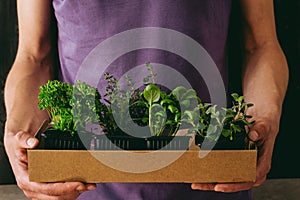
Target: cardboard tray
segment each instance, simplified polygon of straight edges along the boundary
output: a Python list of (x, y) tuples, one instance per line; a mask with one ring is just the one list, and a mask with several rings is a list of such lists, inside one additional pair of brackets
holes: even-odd
[(41, 150), (35, 149), (27, 150), (28, 156), (28, 163), (29, 177), (30, 181), (39, 182), (49, 182), (78, 181), (94, 183), (105, 182), (200, 182), (204, 183), (219, 182), (255, 182), (256, 170), (257, 150), (218, 150), (206, 151), (192, 148), (186, 151), (176, 150), (169, 151), (165, 150), (153, 151), (110, 151), (62, 150)]

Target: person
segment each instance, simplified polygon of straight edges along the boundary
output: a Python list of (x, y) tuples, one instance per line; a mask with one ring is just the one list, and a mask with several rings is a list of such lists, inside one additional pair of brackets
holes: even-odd
[[(198, 1), (150, 0), (133, 0), (129, 1), (115, 0), (80, 0), (76, 1), (64, 0), (30, 0), (24, 1), (18, 0), (17, 4), (19, 25), (19, 46), (15, 61), (6, 81), (5, 92), (5, 101), (7, 116), (4, 139), (6, 151), (16, 178), (17, 183), (28, 198), (39, 199), (141, 199), (251, 199), (251, 188), (264, 182), (271, 166), (271, 161), (274, 144), (279, 128), (281, 111), (288, 81), (288, 69), (285, 57), (277, 40), (272, 0), (259, 1), (247, 0), (239, 0), (243, 16), (243, 32), (245, 56), (242, 89), (247, 101), (256, 104), (249, 111), (256, 122), (249, 132), (249, 138), (257, 144), (259, 153), (258, 157), (256, 181), (252, 183), (219, 183), (215, 184), (197, 183), (188, 184), (172, 183), (114, 183), (88, 184), (79, 182), (45, 183), (30, 182), (28, 176), (26, 148), (36, 148), (38, 142), (33, 135), (48, 114), (39, 110), (37, 106), (38, 100), (39, 86), (54, 78), (57, 67), (55, 61), (57, 57), (55, 53), (57, 43), (60, 62), (60, 79), (73, 84), (79, 66), (87, 55), (97, 44), (113, 35), (133, 28), (144, 27), (162, 27), (176, 30), (188, 35), (204, 46), (214, 60), (225, 81), (227, 68), (226, 63), (226, 43), (231, 4), (230, 0), (221, 1), (211, 0)], [(155, 62), (161, 62), (169, 56), (173, 63), (179, 60), (173, 55), (165, 55), (165, 51), (149, 52), (133, 52), (129, 58), (121, 58), (112, 64), (111, 70), (122, 74), (122, 70), (115, 66), (121, 66), (134, 66), (153, 58)], [(193, 75), (184, 68), (177, 69), (185, 75)], [(53, 38), (53, 29), (58, 28), (58, 39)], [(56, 24), (51, 23), (52, 16), (55, 16)], [(185, 61), (179, 61), (186, 65)]]

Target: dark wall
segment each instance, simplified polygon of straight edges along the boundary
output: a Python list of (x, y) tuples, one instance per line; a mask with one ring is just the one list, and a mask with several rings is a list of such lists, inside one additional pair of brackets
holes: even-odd
[(298, 161), (300, 152), (299, 147), (300, 138), (299, 123), (299, 119), (300, 109), (299, 105), (300, 101), (300, 32), (300, 0), (294, 0), (289, 1), (283, 0), (277, 0), (275, 6), (278, 37), (289, 64), (290, 76), (288, 90), (284, 104), (280, 132), (278, 136), (273, 158), (273, 165), (269, 177), (300, 177), (300, 165)]
[[(285, 54), (288, 62), (290, 73), (289, 85), (283, 108), (280, 131), (276, 141), (271, 172), (269, 174), (268, 178), (277, 178), (300, 177), (300, 165), (297, 160), (299, 157), (299, 144), (300, 140), (299, 119), (300, 107), (298, 106), (300, 102), (300, 31), (300, 0), (294, 0), (288, 1), (284, 0), (275, 0), (275, 14), (278, 39)], [(242, 59), (241, 50), (239, 43), (241, 39), (239, 38), (240, 32), (239, 10), (237, 4), (234, 4), (234, 12), (232, 13), (229, 43), (229, 61), (230, 65), (229, 80), (230, 80), (229, 87), (232, 91), (240, 91), (241, 80), (239, 75), (241, 72), (240, 67)]]
[[(300, 11), (300, 1), (294, 0), (289, 1), (283, 0), (275, 0), (275, 6), (276, 20), (279, 40), (286, 55), (290, 70), (290, 79), (289, 86), (285, 102), (284, 107), (280, 132), (278, 136), (274, 152), (272, 169), (268, 178), (291, 177), (300, 177), (300, 163), (295, 159), (299, 158), (299, 152), (300, 132), (298, 129), (298, 123), (300, 107), (298, 105), (300, 102), (300, 41)], [(2, 140), (3, 140), (3, 127), (5, 120), (5, 115), (3, 101), (3, 89), (5, 79), (14, 59), (17, 46), (17, 23), (15, 5), (15, 0), (0, 0), (0, 90), (0, 176), (0, 183), (13, 183), (14, 179), (4, 151)], [(230, 50), (231, 54), (230, 59), (231, 66), (236, 66), (240, 63), (239, 56), (240, 49), (237, 45), (238, 25), (236, 16), (238, 16), (238, 9), (233, 12), (233, 22), (231, 30), (231, 35), (230, 42), (231, 46)], [(231, 86), (235, 89), (239, 89), (235, 87), (239, 83), (240, 79), (232, 79)], [(238, 73), (237, 69), (231, 68), (231, 76)]]
[(3, 91), (5, 79), (8, 72), (13, 62), (15, 55), (17, 47), (17, 32), (18, 32), (17, 28), (16, 5), (14, 0), (0, 0), (0, 183), (14, 183), (14, 177), (11, 169), (6, 155), (4, 149), (2, 141), (3, 141), (3, 131), (5, 120), (5, 115), (3, 97)]

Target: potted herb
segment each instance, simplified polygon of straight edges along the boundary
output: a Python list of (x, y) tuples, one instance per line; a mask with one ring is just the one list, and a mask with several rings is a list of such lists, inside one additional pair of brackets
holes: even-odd
[[(192, 128), (189, 129), (190, 132), (196, 132), (195, 141), (196, 145), (203, 149), (212, 147), (216, 150), (232, 149), (248, 149), (248, 143), (247, 132), (250, 128), (250, 125), (254, 123), (254, 121), (251, 122), (248, 120), (252, 118), (252, 116), (246, 114), (247, 109), (254, 104), (244, 102), (244, 96), (240, 96), (236, 93), (231, 94), (233, 99), (231, 107), (227, 108), (221, 108), (216, 105), (208, 104), (204, 104), (200, 103), (199, 106), (192, 111), (187, 111), (184, 116), (183, 121), (192, 125)], [(204, 139), (208, 139), (207, 140), (206, 146), (202, 146)], [(199, 111), (199, 117), (195, 115), (195, 111)]]
[[(97, 123), (101, 127), (112, 127), (110, 120), (107, 120), (108, 112), (106, 106), (99, 101), (101, 97), (97, 90), (85, 83), (77, 81), (77, 85), (73, 85), (55, 80), (53, 80), (40, 87), (40, 92), (38, 97), (39, 101), (39, 108), (42, 110), (47, 110), (49, 116), (51, 120), (48, 126), (48, 130), (41, 136), (41, 144), (43, 144), (43, 148), (74, 149), (84, 149), (90, 142), (92, 135), (90, 134), (84, 134), (84, 137), (80, 137), (79, 133), (87, 133), (85, 127), (90, 123)], [(47, 139), (47, 143), (43, 141)]]

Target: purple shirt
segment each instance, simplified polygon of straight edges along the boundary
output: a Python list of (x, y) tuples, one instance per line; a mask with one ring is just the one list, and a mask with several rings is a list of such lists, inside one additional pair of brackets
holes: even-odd
[[(53, 4), (58, 27), (58, 44), (61, 69), (61, 79), (70, 83), (75, 83), (76, 75), (81, 64), (88, 54), (100, 43), (111, 36), (130, 29), (145, 27), (160, 27), (175, 30), (185, 34), (193, 39), (203, 46), (210, 55), (216, 64), (226, 86), (227, 82), (226, 49), (226, 45), (228, 28), (231, 5), (231, 0), (127, 0), (78, 0), (74, 1), (68, 0), (53, 0)], [(145, 183), (141, 184), (131, 183), (105, 183), (97, 185), (97, 190), (82, 194), (79, 199), (128, 199), (132, 200), (145, 199), (228, 199), (251, 199), (251, 193), (247, 191), (229, 194), (191, 190), (190, 184), (176, 183), (177, 184), (153, 183)], [(153, 63), (161, 63), (174, 68), (187, 79), (193, 87), (203, 99), (208, 101), (209, 97), (206, 86), (201, 77), (188, 61), (173, 53), (155, 49), (145, 49), (129, 52), (115, 60), (110, 66), (106, 66), (108, 71), (118, 78), (134, 66), (144, 64), (149, 61)], [(98, 85), (101, 91), (103, 82), (100, 81)]]

